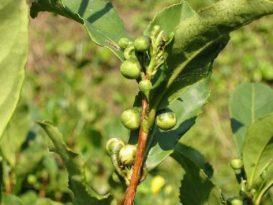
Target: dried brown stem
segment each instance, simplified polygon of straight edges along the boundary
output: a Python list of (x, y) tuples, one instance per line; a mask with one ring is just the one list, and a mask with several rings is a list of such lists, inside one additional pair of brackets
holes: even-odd
[(147, 142), (148, 135), (145, 131), (143, 127), (143, 123), (148, 112), (149, 106), (147, 99), (144, 97), (142, 100), (142, 104), (141, 121), (142, 123), (139, 131), (138, 144), (136, 158), (133, 168), (133, 172), (132, 177), (125, 196), (123, 203), (123, 205), (133, 205), (134, 203), (134, 199), (136, 194), (137, 188), (141, 178), (142, 172), (142, 168), (144, 159), (144, 155)]

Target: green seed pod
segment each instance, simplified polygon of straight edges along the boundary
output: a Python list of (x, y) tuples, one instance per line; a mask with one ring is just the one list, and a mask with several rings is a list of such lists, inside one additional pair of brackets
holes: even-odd
[(243, 205), (243, 201), (240, 199), (234, 199), (231, 201), (231, 205)]
[(148, 97), (148, 94), (149, 92), (152, 88), (152, 84), (150, 80), (143, 80), (139, 82), (139, 90), (142, 92)]
[(116, 138), (112, 138), (108, 140), (106, 144), (106, 148), (107, 152), (110, 156), (117, 154), (124, 145), (123, 141), (120, 140)]
[(118, 46), (119, 44), (120, 48), (124, 49), (127, 48), (130, 43), (130, 40), (127, 38), (122, 38), (118, 41)]
[(236, 159), (231, 160), (230, 165), (232, 168), (232, 169), (236, 170), (244, 168), (243, 167), (243, 163), (241, 159), (236, 158)]
[(141, 67), (139, 63), (137, 62), (139, 61), (133, 60), (125, 60), (122, 64), (120, 68), (120, 71), (122, 75), (126, 78), (131, 79), (137, 79), (140, 75), (141, 71)]
[(124, 145), (126, 146), (122, 147), (119, 153), (119, 159), (122, 164), (127, 165), (132, 165), (135, 159), (136, 153), (136, 146), (132, 145)]
[(27, 182), (32, 185), (35, 185), (37, 181), (37, 177), (36, 176), (31, 174), (31, 176), (30, 174), (27, 178)]
[(136, 50), (136, 51), (143, 52), (147, 50), (148, 50), (148, 49), (150, 46), (150, 41), (148, 37), (138, 37), (134, 42), (134, 46)]
[(123, 112), (121, 115), (121, 120), (124, 126), (129, 129), (132, 130), (138, 129), (140, 125), (140, 113), (138, 109), (136, 108), (132, 108), (134, 109), (128, 109), (124, 111)]
[(156, 123), (159, 128), (163, 130), (168, 130), (172, 128), (176, 125), (177, 121), (176, 116), (174, 112), (168, 111), (169, 112), (162, 113), (158, 115), (157, 115), (156, 119)]

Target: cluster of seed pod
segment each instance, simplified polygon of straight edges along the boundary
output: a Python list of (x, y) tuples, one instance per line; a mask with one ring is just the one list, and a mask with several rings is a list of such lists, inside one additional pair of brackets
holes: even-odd
[[(140, 118), (140, 112), (139, 108), (133, 107), (135, 108), (127, 109), (121, 113), (121, 121), (125, 127), (129, 129), (130, 130), (135, 130), (139, 128), (141, 119)], [(158, 114), (156, 117), (156, 124), (160, 129), (165, 130), (169, 130), (173, 128), (176, 125), (177, 121), (176, 116), (174, 112), (168, 110)]]
[[(140, 92), (149, 100), (150, 91), (151, 91), (156, 83), (155, 75), (159, 70), (163, 71), (166, 67), (164, 63), (166, 62), (166, 54), (164, 49), (172, 39), (172, 35), (168, 37), (165, 32), (161, 30), (159, 26), (155, 25), (153, 28), (149, 36), (141, 36), (132, 41), (126, 38), (121, 38), (118, 43), (124, 54), (124, 60), (120, 67), (120, 71), (123, 76), (128, 79), (133, 79), (137, 81)], [(129, 183), (132, 173), (132, 166), (135, 160), (136, 152), (136, 147), (132, 145), (126, 145), (119, 139), (114, 138), (107, 141), (106, 149), (111, 159), (117, 173), (124, 178), (126, 183)], [(135, 130), (139, 129), (141, 122), (140, 108), (136, 107), (133, 107), (122, 112), (121, 117), (121, 121), (126, 128), (130, 130)], [(155, 123), (160, 129), (165, 130), (171, 129), (176, 125), (177, 121), (175, 113), (171, 111), (166, 111), (164, 112), (160, 112), (156, 117)]]
[(128, 144), (124, 144), (124, 142), (116, 138), (112, 138), (107, 141), (106, 148), (106, 150), (108, 154), (111, 158), (111, 160), (116, 171), (121, 177), (123, 177), (127, 185), (129, 184), (131, 178), (132, 172), (132, 166), (135, 160), (136, 152), (136, 146)]
[(123, 50), (125, 60), (121, 63), (120, 71), (123, 76), (128, 79), (136, 79), (139, 85), (139, 90), (145, 94), (147, 98), (150, 90), (153, 88), (153, 78), (159, 69), (164, 63), (166, 59), (166, 54), (164, 50), (167, 45), (172, 39), (172, 35), (168, 36), (164, 31), (163, 32), (157, 24), (153, 28), (149, 36), (143, 36), (139, 37), (132, 41), (127, 38), (121, 38), (118, 43), (120, 48)]
[[(126, 38), (121, 38), (119, 41), (119, 47), (123, 50), (125, 61), (121, 64), (120, 71), (123, 76), (128, 79), (133, 79), (137, 80), (139, 89), (149, 100), (149, 92), (153, 89), (153, 85), (152, 81), (154, 76), (160, 67), (164, 68), (164, 64), (166, 56), (164, 49), (171, 40), (173, 36), (167, 36), (164, 31), (162, 31), (158, 25), (155, 25), (152, 30), (150, 36), (143, 36), (139, 37), (132, 41)], [(135, 130), (139, 128), (140, 124), (140, 110), (137, 108), (132, 108), (124, 111), (121, 116), (121, 121), (125, 127), (131, 130)], [(162, 112), (156, 116), (156, 123), (159, 128), (163, 130), (168, 130), (172, 128), (176, 125), (176, 118), (175, 113), (171, 111)]]

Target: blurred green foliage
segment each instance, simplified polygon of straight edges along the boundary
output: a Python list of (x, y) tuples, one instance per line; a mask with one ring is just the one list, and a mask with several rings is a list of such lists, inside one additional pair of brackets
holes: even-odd
[[(120, 186), (117, 176), (112, 174), (112, 165), (104, 149), (105, 142), (112, 137), (119, 137), (126, 141), (128, 136), (127, 132), (121, 125), (119, 116), (123, 109), (132, 106), (137, 87), (120, 76), (119, 69), (119, 61), (109, 50), (96, 46), (78, 24), (64, 18), (43, 13), (36, 20), (30, 20), (30, 53), (26, 71), (27, 75), (21, 98), (23, 108), (18, 106), (15, 117), (28, 110), (30, 117), (27, 124), (27, 130), (17, 134), (27, 133), (23, 138), (21, 145), (11, 151), (3, 162), (5, 190), (20, 196), (25, 204), (50, 205), (56, 205), (43, 197), (66, 204), (71, 204), (71, 192), (66, 188), (68, 183), (67, 174), (63, 163), (59, 156), (48, 151), (48, 141), (44, 134), (34, 121), (49, 120), (61, 130), (69, 147), (73, 150), (83, 155), (86, 167), (85, 174), (90, 186), (102, 195), (112, 190), (118, 200), (122, 199), (124, 188)], [(273, 17), (267, 17), (231, 34), (231, 41), (215, 62), (211, 83), (212, 93), (203, 113), (197, 121), (196, 125), (180, 140), (184, 143), (200, 150), (214, 168), (214, 172), (217, 182), (227, 195), (234, 195), (235, 178), (228, 164), (230, 159), (236, 156), (236, 150), (232, 138), (227, 105), (230, 94), (239, 83), (248, 81), (263, 82), (273, 85)], [(169, 158), (153, 171), (140, 186), (136, 200), (136, 204), (155, 204), (174, 205), (179, 204), (178, 189), (183, 172), (174, 160)], [(125, 22), (126, 27), (129, 32), (136, 35), (141, 33), (155, 14), (163, 7), (179, 1), (175, 0), (168, 1), (160, 0), (151, 1), (143, 0), (126, 2), (119, 0), (113, 1)], [(214, 2), (214, 0), (188, 0), (194, 8), (200, 8)], [(19, 118), (11, 120), (10, 126), (22, 125), (15, 122)], [(124, 136), (116, 136), (115, 132), (120, 133), (121, 128)], [(5, 150), (1, 148), (2, 153), (5, 158)]]

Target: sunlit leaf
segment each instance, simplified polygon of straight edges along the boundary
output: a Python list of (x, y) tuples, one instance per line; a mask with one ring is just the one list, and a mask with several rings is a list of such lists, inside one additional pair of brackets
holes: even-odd
[(56, 0), (52, 1), (46, 0), (35, 0), (32, 5), (31, 10), (32, 17), (36, 17), (40, 11), (47, 11), (56, 13), (67, 17), (75, 20), (83, 24), (89, 35), (92, 40), (99, 45), (104, 46), (108, 48), (121, 59), (123, 59), (123, 54), (118, 45), (118, 40), (123, 37), (127, 37), (127, 33), (125, 31), (123, 23), (110, 1), (94, 0), (73, 0), (75, 1), (67, 0)]
[(25, 1), (1, 0), (0, 5), (0, 73), (0, 80), (1, 84), (0, 89), (0, 136), (1, 137), (8, 122), (11, 118), (13, 112), (19, 99), (21, 89), (25, 74), (24, 67), (26, 63), (28, 46), (28, 9)]
[(177, 125), (170, 130), (166, 131), (160, 130), (156, 125), (154, 128), (149, 137), (149, 152), (147, 158), (146, 164), (148, 169), (152, 169), (165, 159), (168, 155), (172, 153), (175, 146), (179, 140), (195, 123), (196, 118), (202, 111), (202, 106), (206, 103), (209, 96), (208, 79), (205, 79), (195, 84), (189, 88), (186, 92), (181, 95), (179, 99), (173, 102), (168, 108), (175, 112), (177, 119)]
[(32, 3), (30, 13), (31, 17), (33, 18), (37, 17), (39, 12), (44, 11), (52, 12), (72, 19), (81, 23), (82, 23), (82, 21), (80, 17), (76, 14), (70, 11), (63, 5), (62, 0), (33, 0)]
[(239, 85), (231, 96), (229, 105), (229, 109), (231, 120), (231, 125), (233, 133), (235, 143), (237, 147), (238, 152), (241, 156), (245, 135), (248, 127), (253, 123), (259, 118), (269, 113), (273, 112), (273, 90), (269, 87), (260, 83), (246, 83)]
[(261, 175), (268, 175), (268, 180), (272, 180), (273, 166), (272, 168), (273, 162), (273, 125), (273, 113), (270, 114), (257, 120), (251, 125), (249, 127), (246, 134), (245, 141), (243, 148), (243, 159), (245, 170), (247, 175), (248, 183), (250, 187), (257, 186), (261, 181), (261, 177), (265, 177)]

